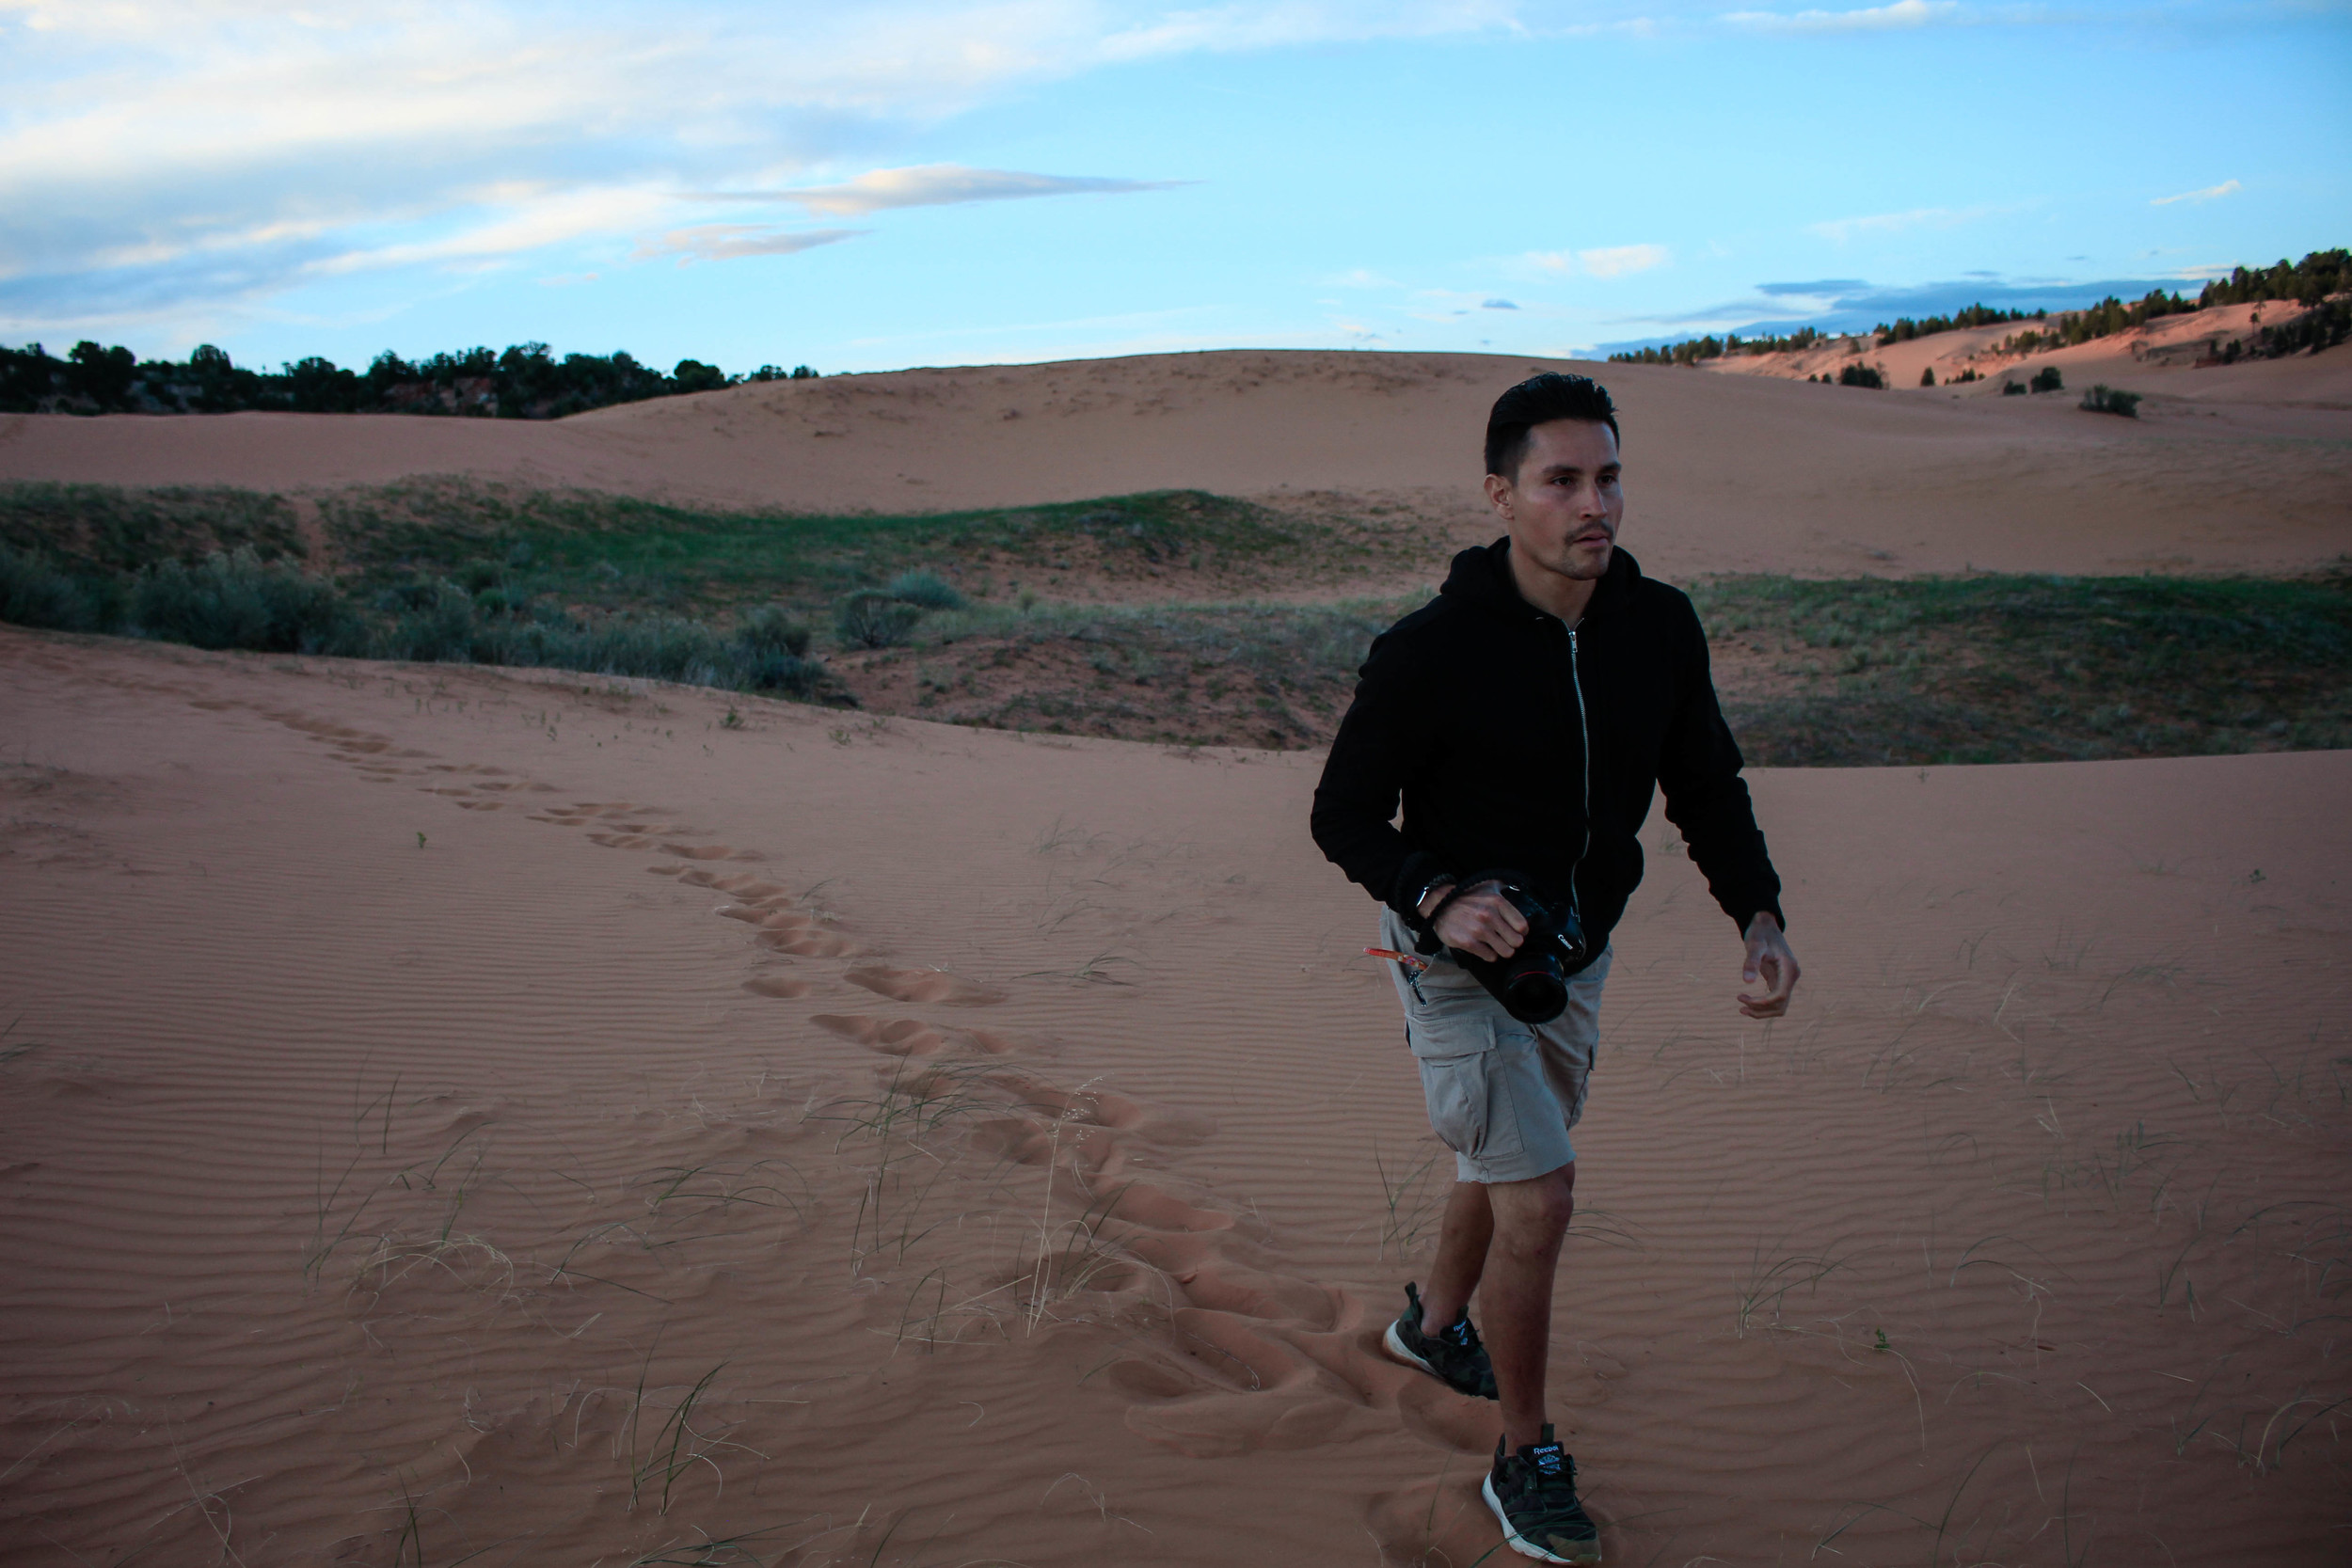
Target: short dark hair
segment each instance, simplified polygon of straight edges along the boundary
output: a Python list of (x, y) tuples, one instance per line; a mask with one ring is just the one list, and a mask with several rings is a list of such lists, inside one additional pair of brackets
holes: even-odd
[(1542, 372), (1508, 388), (1496, 402), (1489, 415), (1485, 442), (1486, 472), (1513, 479), (1529, 445), (1533, 426), (1565, 419), (1604, 423), (1622, 443), (1614, 405), (1607, 389), (1590, 377), (1560, 372)]

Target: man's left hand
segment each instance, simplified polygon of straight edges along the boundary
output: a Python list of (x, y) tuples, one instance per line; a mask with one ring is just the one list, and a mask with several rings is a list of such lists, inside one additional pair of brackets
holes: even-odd
[(1744, 980), (1752, 987), (1760, 979), (1771, 988), (1759, 995), (1742, 991), (1739, 997), (1741, 1013), (1752, 1019), (1771, 1019), (1784, 1016), (1801, 971), (1775, 917), (1768, 912), (1757, 912), (1750, 922), (1745, 936)]

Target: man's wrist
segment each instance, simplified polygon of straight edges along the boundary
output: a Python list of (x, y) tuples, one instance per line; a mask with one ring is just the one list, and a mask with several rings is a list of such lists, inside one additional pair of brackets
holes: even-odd
[(1428, 919), (1455, 884), (1456, 879), (1449, 876), (1434, 879), (1423, 887), (1415, 901), (1416, 911), (1424, 920)]
[(1760, 929), (1778, 934), (1782, 929), (1780, 920), (1770, 910), (1761, 910), (1752, 915), (1743, 931), (1743, 936), (1749, 939), (1755, 938)]

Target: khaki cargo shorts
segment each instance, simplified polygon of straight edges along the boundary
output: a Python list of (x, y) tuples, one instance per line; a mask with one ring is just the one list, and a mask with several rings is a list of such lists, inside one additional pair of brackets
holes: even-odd
[[(1599, 1006), (1613, 954), (1606, 947), (1594, 963), (1570, 980), (1567, 1009), (1549, 1024), (1527, 1024), (1513, 1018), (1470, 974), (1442, 950), (1417, 981), (1407, 982), (1403, 965), (1391, 965), (1406, 1016), (1407, 1043), (1419, 1068), (1432, 1130), (1456, 1155), (1457, 1180), (1486, 1183), (1523, 1180), (1545, 1175), (1575, 1160), (1570, 1132), (1582, 1114), (1597, 1039)], [(1414, 937), (1394, 911), (1383, 909), (1380, 944), (1395, 950), (1412, 952)]]

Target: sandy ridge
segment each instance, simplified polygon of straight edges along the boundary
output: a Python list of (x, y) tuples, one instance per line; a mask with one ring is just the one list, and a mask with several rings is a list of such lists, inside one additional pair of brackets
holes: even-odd
[(2331, 356), (2203, 370), (2140, 364), (2107, 340), (2059, 355), (2072, 387), (2098, 373), (2149, 393), (2137, 421), (2082, 413), (2074, 396), (1991, 399), (1908, 388), (1875, 394), (1744, 374), (1480, 356), (1236, 351), (1025, 366), (926, 370), (760, 385), (613, 408), (554, 422), (247, 414), (209, 418), (0, 417), (0, 479), (119, 484), (224, 484), (294, 491), (451, 474), (523, 487), (580, 487), (730, 508), (898, 513), (1021, 505), (1177, 487), (1278, 499), (1311, 491), (1343, 506), (1402, 506), (1467, 540), (1486, 534), (1475, 435), (1499, 390), (1537, 368), (1575, 369), (1602, 376), (1624, 406), (1631, 509), (1627, 540), (1650, 568), (1675, 578), (1722, 570), (1893, 575), (1998, 568), (2072, 572), (2312, 570), (2352, 551), (2352, 388)]

